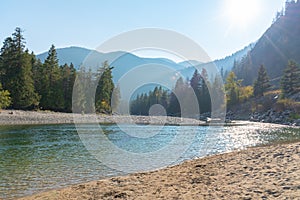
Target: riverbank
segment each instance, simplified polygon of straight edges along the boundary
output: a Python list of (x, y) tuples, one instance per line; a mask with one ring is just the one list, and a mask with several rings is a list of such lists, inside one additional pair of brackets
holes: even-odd
[(52, 199), (158, 199), (277, 199), (290, 198), (295, 199), (300, 198), (300, 142), (288, 144), (279, 144), (270, 146), (250, 148), (246, 150), (216, 155), (185, 162), (179, 165), (169, 167), (151, 172), (139, 173), (81, 184), (62, 189), (54, 190), (27, 197), (20, 199), (27, 200)]
[[(200, 126), (206, 126), (211, 124), (203, 120), (199, 120), (187, 118), (183, 118), (167, 116), (137, 116), (113, 115), (99, 114), (95, 115), (89, 114), (78, 114), (57, 112), (47, 111), (35, 111), (13, 110), (1, 110), (0, 115), (0, 125), (23, 125), (46, 124), (57, 124), (90, 123), (113, 124), (142, 124), (165, 125), (177, 125)], [(249, 125), (261, 121), (247, 120), (242, 120), (242, 118), (236, 117), (236, 118), (241, 120), (231, 120), (235, 118), (233, 117), (226, 123), (222, 123), (215, 122), (210, 125), (228, 125), (232, 126)], [(297, 124), (283, 124), (286, 125), (299, 125)]]
[(84, 123), (101, 123), (105, 124), (120, 123), (126, 123), (133, 124), (131, 123), (141, 124), (151, 124), (182, 125), (204, 125), (207, 124), (203, 121), (192, 119), (174, 117), (154, 116), (151, 117), (147, 116), (132, 116), (112, 115), (108, 115), (100, 114), (96, 115), (88, 114), (80, 114), (66, 113), (46, 111), (34, 111), (12, 110), (1, 110), (0, 117), (0, 125), (13, 125), (36, 124), (61, 124)]

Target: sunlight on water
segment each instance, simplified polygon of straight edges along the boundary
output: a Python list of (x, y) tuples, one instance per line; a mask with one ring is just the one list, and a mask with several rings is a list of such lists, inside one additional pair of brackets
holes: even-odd
[[(41, 191), (47, 190), (82, 182), (99, 179), (106, 177), (124, 174), (125, 173), (110, 169), (94, 158), (86, 149), (82, 143), (75, 129), (74, 125), (44, 125), (42, 126), (4, 126), (0, 127), (0, 198), (12, 198), (27, 195)], [(196, 136), (186, 152), (176, 161), (172, 164), (176, 164), (188, 159), (219, 153), (231, 151), (237, 149), (243, 149), (247, 147), (278, 142), (283, 142), (300, 139), (300, 129), (284, 128), (280, 126), (263, 124), (257, 124), (252, 126), (200, 127), (190, 127), (166, 126), (161, 129), (161, 126), (149, 126), (146, 128), (142, 126), (135, 126), (134, 135), (138, 135), (139, 132), (145, 133), (160, 130), (158, 134), (148, 138), (139, 138), (127, 135), (121, 131), (117, 125), (105, 125), (101, 126), (106, 135), (111, 142), (120, 148), (130, 152), (139, 153), (145, 153), (158, 150), (171, 142), (179, 131), (185, 134), (187, 138), (191, 132), (196, 130)], [(86, 125), (84, 128), (91, 139), (93, 139), (93, 135), (97, 134), (97, 129), (95, 125)], [(113, 158), (109, 151), (103, 149), (102, 153)], [(186, 145), (184, 137), (177, 145)], [(129, 130), (132, 125), (127, 125)], [(132, 161), (128, 160), (128, 164)]]

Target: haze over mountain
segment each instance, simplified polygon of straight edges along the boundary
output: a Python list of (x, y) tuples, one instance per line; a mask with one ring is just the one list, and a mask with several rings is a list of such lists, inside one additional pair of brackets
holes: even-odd
[[(251, 44), (236, 52), (231, 55), (226, 57), (222, 59), (218, 59), (212, 62), (204, 63), (202, 63), (195, 61), (190, 62), (188, 61), (182, 63), (187, 67), (179, 71), (183, 76), (191, 78), (192, 75), (196, 67), (199, 71), (203, 68), (208, 69), (216, 68), (220, 72), (223, 77), (226, 77), (226, 74), (230, 71), (231, 71), (234, 66), (234, 64), (241, 61), (253, 47), (254, 47), (255, 43), (251, 43)], [(215, 77), (210, 77), (213, 78)]]
[(264, 65), (270, 78), (274, 84), (278, 84), (283, 73), (285, 67), (287, 66), (288, 60), (293, 60), (300, 64), (300, 41), (299, 37), (300, 33), (300, 1), (296, 2), (292, 1), (286, 3), (285, 13), (278, 13), (276, 21), (266, 31), (246, 57), (233, 69), (239, 79), (243, 79), (243, 85), (251, 85), (257, 76), (257, 72), (260, 65)]
[[(108, 61), (109, 64), (114, 67), (113, 72), (113, 78), (115, 82), (119, 80), (119, 78), (127, 72), (137, 67), (137, 66), (141, 66), (151, 64), (165, 66), (177, 71), (185, 67), (165, 58), (143, 58), (127, 52), (117, 51), (118, 52), (102, 53), (97, 51), (79, 47), (69, 47), (67, 48), (63, 48), (57, 49), (57, 56), (59, 60), (59, 64), (62, 65), (66, 63), (73, 63), (76, 69), (79, 69), (82, 65), (87, 68), (91, 68), (95, 69), (101, 66), (103, 62)], [(37, 55), (37, 58), (43, 61), (46, 59), (48, 52), (47, 52)]]
[[(99, 67), (106, 60), (114, 67), (113, 72), (113, 78), (115, 83), (127, 72), (133, 69), (138, 66), (149, 65), (149, 64), (160, 65), (171, 69), (177, 72), (179, 71), (186, 78), (191, 78), (192, 75), (196, 67), (200, 69), (204, 67), (210, 67), (210, 65), (215, 64), (219, 70), (230, 71), (233, 66), (235, 61), (240, 61), (247, 53), (252, 48), (253, 44), (252, 44), (239, 51), (233, 54), (222, 59), (217, 60), (213, 62), (207, 63), (202, 63), (204, 62), (194, 60), (190, 61), (185, 61), (177, 63), (171, 60), (164, 58), (143, 58), (127, 52), (117, 51), (119, 52), (102, 53), (97, 51), (75, 46), (64, 48), (60, 48), (56, 50), (60, 65), (73, 63), (76, 69), (79, 69), (83, 63), (87, 68), (91, 67)], [(47, 58), (48, 52), (44, 52), (44, 53), (37, 55), (37, 58), (43, 61)]]

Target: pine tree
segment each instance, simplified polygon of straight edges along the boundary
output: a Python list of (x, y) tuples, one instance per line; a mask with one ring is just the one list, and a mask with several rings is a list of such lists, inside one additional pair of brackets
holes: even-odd
[(197, 69), (194, 72), (194, 73), (191, 79), (190, 84), (191, 88), (193, 89), (195, 94), (197, 98), (199, 109), (200, 109), (202, 103), (201, 101), (202, 95), (203, 79), (199, 73)]
[(42, 96), (41, 97), (40, 105), (42, 109), (48, 109), (58, 111), (63, 111), (64, 109), (64, 98), (62, 84), (62, 80), (61, 71), (58, 62), (56, 50), (54, 45), (52, 45), (48, 51), (48, 55), (41, 69), (40, 68), (41, 74), (40, 81), (41, 81), (38, 93)]
[(100, 78), (96, 91), (95, 103), (96, 107), (96, 111), (99, 112), (111, 113), (112, 112), (111, 107), (111, 103), (112, 93), (114, 88), (114, 84), (112, 80), (112, 71), (113, 67), (110, 67), (107, 61), (105, 61), (102, 66), (98, 75)]
[(254, 83), (253, 87), (254, 91), (254, 96), (259, 97), (259, 96), (263, 96), (264, 94), (270, 86), (269, 81), (265, 67), (262, 64), (259, 69), (257, 78)]
[(207, 72), (205, 68), (203, 68), (201, 74), (202, 79), (201, 80), (201, 89), (200, 106), (200, 111), (201, 113), (210, 112), (211, 110), (211, 102), (209, 90), (210, 86), (210, 82), (209, 81)]
[(294, 61), (289, 61), (287, 66), (284, 71), (284, 74), (281, 80), (281, 87), (283, 95), (286, 96), (294, 94), (300, 91), (300, 69)]
[(201, 87), (200, 83), (201, 79), (201, 75), (199, 73), (197, 69), (195, 70), (190, 82), (191, 87), (193, 88), (196, 94), (199, 93), (200, 93), (200, 89)]
[(212, 93), (211, 98), (212, 104), (216, 105), (215, 106), (214, 110), (220, 110), (224, 108), (225, 104), (225, 89), (223, 83), (222, 77), (220, 75), (216, 75), (215, 78), (215, 79), (212, 85)]
[(72, 108), (72, 99), (73, 87), (76, 76), (76, 69), (75, 69), (73, 64), (71, 63), (69, 67), (67, 64), (66, 64), (61, 67), (62, 85), (64, 102), (65, 103), (64, 106), (63, 110), (67, 112), (71, 112)]
[(181, 76), (177, 81), (175, 87), (172, 92), (170, 96), (170, 101), (167, 111), (168, 109), (168, 114), (172, 116), (176, 116), (180, 117), (181, 115), (181, 109), (179, 101), (183, 98), (184, 94), (185, 85)]
[[(32, 70), (34, 81), (34, 86), (36, 91), (39, 95), (40, 100), (41, 102), (41, 92), (46, 90), (43, 88), (43, 84), (42, 84), (44, 80), (43, 77), (44, 79), (43, 67), (43, 63), (39, 60), (41, 59), (36, 59), (35, 55), (31, 60), (32, 66)], [(39, 106), (41, 105), (40, 103)]]
[(120, 92), (120, 88), (119, 83), (114, 89), (112, 95), (111, 103), (112, 111), (113, 112), (118, 112), (118, 108), (120, 103), (121, 96)]
[(34, 83), (32, 73), (32, 65), (31, 56), (25, 48), (25, 42), (20, 28), (16, 28), (15, 32), (13, 33), (12, 37), (8, 37), (5, 41), (0, 53), (1, 61), (1, 65), (2, 81), (4, 89), (9, 91), (11, 93), (12, 103), (13, 108), (18, 109), (26, 109), (38, 106), (39, 98), (34, 88)]
[(74, 83), (74, 87), (72, 95), (72, 112), (77, 113), (88, 113), (87, 110), (87, 102), (86, 91), (87, 91), (85, 86), (86, 82), (86, 74), (85, 67), (81, 67), (79, 72), (77, 73), (76, 74), (76, 78)]

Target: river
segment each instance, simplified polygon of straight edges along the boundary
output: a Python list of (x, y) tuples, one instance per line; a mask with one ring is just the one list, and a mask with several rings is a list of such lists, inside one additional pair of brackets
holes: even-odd
[[(98, 127), (92, 124), (81, 126), (80, 129), (85, 131), (84, 136), (77, 132), (75, 125), (52, 125), (0, 126), (0, 198), (9, 199), (24, 196), (43, 191), (67, 186), (78, 183), (90, 181), (112, 176), (122, 175), (130, 172), (133, 166), (140, 166), (139, 171), (146, 170), (150, 170), (137, 161), (127, 159), (125, 164), (123, 160), (119, 162), (117, 158), (108, 148), (103, 149), (100, 153), (105, 155), (106, 160), (104, 162), (92, 153), (90, 149), (86, 147), (87, 141), (82, 141), (87, 138), (96, 143), (95, 135), (103, 134), (108, 140), (113, 145), (124, 152), (129, 152), (133, 155), (157, 152), (162, 149), (167, 152), (168, 156), (173, 158), (173, 162), (165, 160), (168, 159), (159, 158), (161, 166), (177, 164), (182, 161), (214, 154), (243, 149), (247, 147), (269, 144), (280, 142), (287, 142), (300, 139), (300, 130), (296, 128), (290, 128), (276, 125), (256, 123), (244, 126), (228, 126), (224, 127), (216, 126), (212, 127), (194, 126), (183, 126), (123, 125), (120, 128), (117, 124), (101, 125), (104, 134), (97, 132)], [(115, 166), (106, 163), (111, 160)], [(172, 148), (163, 148), (171, 144)], [(180, 154), (175, 150), (180, 148)], [(181, 134), (183, 137), (176, 137)], [(162, 152), (162, 156), (167, 157)]]

